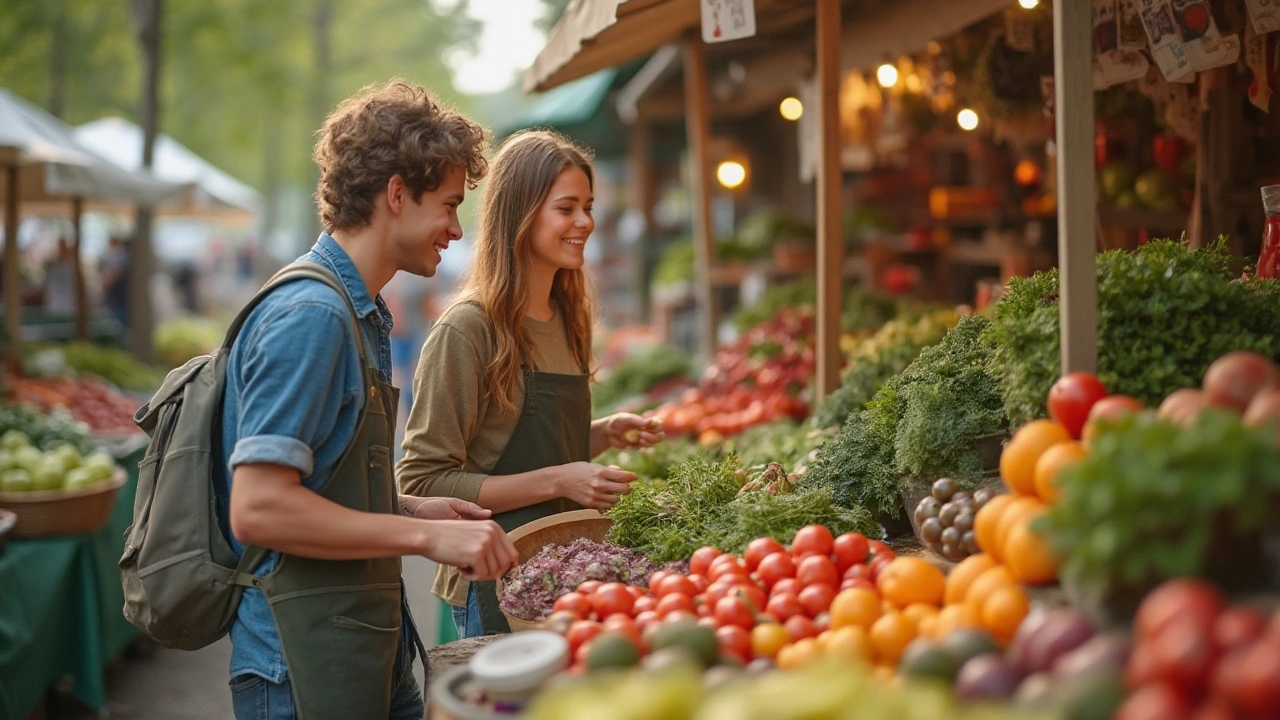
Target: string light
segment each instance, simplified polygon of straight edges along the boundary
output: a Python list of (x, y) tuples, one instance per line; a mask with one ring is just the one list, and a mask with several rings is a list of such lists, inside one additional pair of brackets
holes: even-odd
[(957, 117), (957, 123), (962, 130), (969, 131), (975, 130), (979, 124), (979, 116), (973, 109), (965, 108), (958, 112)]
[(722, 186), (728, 189), (734, 189), (740, 186), (746, 180), (746, 169), (742, 164), (736, 161), (724, 161), (719, 164), (716, 171), (716, 175), (717, 179)]
[(880, 65), (876, 72), (877, 80), (881, 87), (888, 88), (895, 86), (899, 78), (899, 73), (896, 67), (888, 62)]
[(1039, 4), (1039, 0), (1018, 0), (1020, 6), (1025, 9), (1030, 10), (1036, 8)]
[(784, 120), (795, 121), (802, 117), (804, 109), (802, 103), (798, 98), (792, 97), (787, 97), (780, 102), (779, 111)]

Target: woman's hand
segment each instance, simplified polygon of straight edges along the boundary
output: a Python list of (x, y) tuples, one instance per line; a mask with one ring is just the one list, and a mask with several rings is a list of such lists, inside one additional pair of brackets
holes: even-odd
[(651, 447), (666, 438), (662, 422), (655, 418), (646, 418), (632, 413), (618, 413), (605, 418), (605, 434), (610, 447), (621, 449), (642, 448)]
[(606, 510), (614, 506), (622, 496), (631, 492), (630, 483), (635, 481), (637, 476), (633, 473), (616, 468), (588, 462), (576, 462), (559, 467), (561, 472), (557, 481), (558, 495), (589, 508), (600, 510)]
[(406, 514), (419, 519), (428, 520), (485, 520), (491, 518), (492, 512), (473, 503), (456, 498), (444, 497), (421, 498), (412, 496), (401, 496), (401, 504)]

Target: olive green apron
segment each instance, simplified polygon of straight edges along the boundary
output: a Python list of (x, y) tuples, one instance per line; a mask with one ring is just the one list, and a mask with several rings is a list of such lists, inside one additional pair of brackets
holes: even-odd
[[(525, 368), (525, 402), (514, 432), (490, 473), (497, 476), (511, 475), (590, 459), (591, 400), (588, 375), (555, 374), (535, 372)], [(497, 514), (493, 519), (507, 532), (549, 515), (581, 509), (581, 505), (563, 497)], [(485, 635), (511, 632), (498, 604), (495, 581), (474, 583)]]
[[(394, 683), (393, 668), (401, 640), (402, 622), (425, 663), (426, 656), (404, 600), (400, 557), (359, 560), (320, 560), (282, 554), (274, 570), (266, 575), (244, 578), (242, 583), (259, 589), (267, 598), (274, 617), (299, 720), (387, 720)], [(382, 380), (380, 371), (367, 360), (364, 339), (360, 333), (358, 345), (367, 394), (353, 438), (331, 476), (319, 492), (328, 499), (358, 511), (391, 514), (400, 512), (391, 454), (399, 390)]]

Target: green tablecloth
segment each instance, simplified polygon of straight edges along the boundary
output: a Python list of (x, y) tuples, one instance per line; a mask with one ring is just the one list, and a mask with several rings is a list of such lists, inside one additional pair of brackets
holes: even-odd
[(11, 540), (0, 558), (0, 720), (22, 720), (38, 705), (48, 687), (65, 675), (74, 678), (73, 695), (87, 706), (98, 709), (105, 705), (104, 669), (140, 634), (122, 617), (123, 599), (117, 563), (123, 548), (123, 532), (131, 522), (140, 451), (121, 460), (130, 478), (118, 493), (110, 520), (104, 530), (91, 534), (34, 540)]

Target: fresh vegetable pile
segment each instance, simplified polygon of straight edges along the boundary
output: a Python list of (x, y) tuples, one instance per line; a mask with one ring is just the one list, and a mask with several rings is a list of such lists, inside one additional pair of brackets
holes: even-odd
[(65, 409), (75, 420), (85, 423), (92, 432), (99, 434), (131, 434), (139, 431), (132, 418), (140, 403), (99, 380), (88, 376), (73, 380), (60, 378), (41, 379), (18, 378), (11, 381), (16, 402), (29, 405), (46, 412), (59, 408)]
[(83, 342), (75, 342), (58, 345), (43, 345), (24, 348), (25, 359), (24, 368), (28, 375), (35, 376), (62, 375), (69, 371), (73, 373), (94, 375), (117, 387), (129, 391), (150, 393), (157, 389), (163, 381), (166, 373), (163, 369), (152, 367), (142, 363), (129, 353), (120, 349)]
[(61, 445), (70, 445), (83, 454), (89, 452), (91, 448), (86, 425), (73, 419), (65, 410), (49, 413), (42, 412), (30, 406), (14, 404), (0, 404), (0, 435), (16, 430), (28, 437), (31, 445), (42, 451), (52, 450)]
[(579, 538), (567, 546), (549, 545), (524, 564), (510, 571), (503, 579), (503, 591), (500, 598), (500, 607), (509, 616), (528, 621), (541, 620), (551, 613), (556, 600), (586, 582), (607, 583), (622, 583), (642, 586), (657, 567), (641, 554), (610, 543), (598, 543), (585, 538)]
[(75, 490), (111, 480), (118, 467), (114, 459), (105, 453), (97, 452), (84, 456), (76, 446), (65, 443), (44, 451), (31, 444), (31, 438), (19, 430), (7, 430), (0, 438), (0, 492), (17, 492)]

